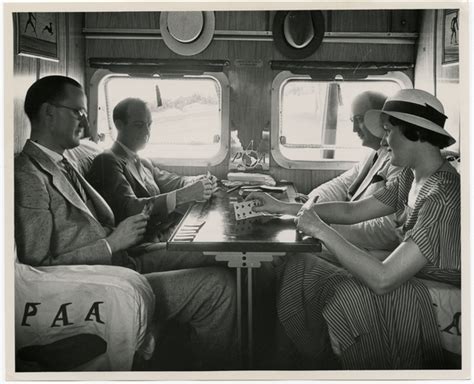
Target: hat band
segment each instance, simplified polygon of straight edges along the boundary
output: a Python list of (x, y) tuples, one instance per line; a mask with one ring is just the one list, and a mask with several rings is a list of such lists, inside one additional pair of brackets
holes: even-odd
[(387, 101), (383, 107), (382, 112), (398, 112), (411, 114), (428, 120), (434, 123), (443, 128), (446, 120), (448, 116), (446, 116), (427, 104), (423, 105), (408, 102), (400, 101)]

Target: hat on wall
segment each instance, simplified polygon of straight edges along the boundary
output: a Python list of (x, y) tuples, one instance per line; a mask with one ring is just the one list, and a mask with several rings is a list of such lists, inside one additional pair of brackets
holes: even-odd
[(161, 12), (160, 17), (160, 30), (165, 44), (174, 52), (180, 55), (189, 56), (197, 54), (205, 50), (212, 40), (215, 27), (215, 19), (214, 12), (210, 11), (192, 11), (180, 12)]
[(449, 145), (455, 144), (455, 139), (443, 128), (447, 117), (444, 113), (444, 109), (442, 104), (436, 97), (425, 91), (416, 89), (405, 89), (399, 91), (393, 96), (388, 98), (384, 104), (382, 110), (371, 110), (367, 111), (364, 117), (364, 121), (365, 125), (374, 136), (383, 137), (384, 133), (381, 121), (381, 114), (392, 116), (400, 120), (437, 133), (446, 136), (450, 138)]
[(273, 22), (272, 32), (273, 34), (273, 39), (278, 50), (285, 56), (292, 59), (302, 59), (308, 57), (316, 51), (322, 42), (324, 36), (325, 28), (324, 17), (321, 11), (308, 11), (280, 11), (276, 12)]

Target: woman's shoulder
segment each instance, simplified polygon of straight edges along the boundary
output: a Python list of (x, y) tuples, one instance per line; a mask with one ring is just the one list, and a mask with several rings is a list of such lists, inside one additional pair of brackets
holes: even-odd
[(452, 165), (447, 162), (445, 162), (441, 168), (436, 172), (434, 173), (432, 177), (435, 183), (437, 183), (440, 187), (444, 188), (453, 189), (459, 189), (460, 185), (460, 175)]
[(460, 177), (456, 170), (442, 167), (443, 168), (434, 173), (427, 182), (425, 188), (425, 198), (436, 201), (440, 204), (450, 206), (459, 205), (460, 197)]

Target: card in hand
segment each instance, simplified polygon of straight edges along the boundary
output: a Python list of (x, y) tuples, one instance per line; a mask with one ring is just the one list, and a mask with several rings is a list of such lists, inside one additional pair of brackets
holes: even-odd
[(153, 202), (150, 202), (146, 203), (142, 211), (143, 214), (150, 215), (152, 211), (153, 207)]
[(237, 202), (233, 203), (234, 207), (235, 217), (237, 221), (242, 220), (250, 218), (264, 215), (264, 213), (258, 212), (254, 212), (251, 208), (258, 204), (258, 200), (250, 200), (248, 201)]

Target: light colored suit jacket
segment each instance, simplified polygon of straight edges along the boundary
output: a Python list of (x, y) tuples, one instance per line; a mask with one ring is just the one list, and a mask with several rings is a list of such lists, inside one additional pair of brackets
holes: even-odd
[(153, 201), (158, 210), (156, 221), (165, 221), (168, 215), (167, 194), (186, 185), (192, 178), (178, 175), (160, 169), (154, 166), (150, 160), (141, 158), (141, 166), (147, 168), (150, 178), (150, 183), (155, 185), (145, 185), (133, 160), (118, 143), (114, 143), (111, 149), (99, 154), (94, 160), (87, 176), (88, 180), (103, 197), (111, 207), (118, 221), (141, 212), (147, 202)]
[(83, 185), (95, 209), (97, 219), (80, 198), (64, 174), (45, 153), (28, 139), (23, 150), (15, 160), (15, 238), (18, 250), (18, 257), (21, 262), (34, 266), (84, 264), (122, 264), (122, 257), (127, 257), (126, 252), (119, 252), (112, 257), (104, 239), (110, 232), (114, 224), (114, 217), (110, 208), (98, 193), (79, 175)]
[[(388, 152), (383, 146), (377, 152), (373, 151), (363, 160), (355, 166), (334, 179), (314, 189), (308, 196), (312, 199), (319, 195), (318, 202), (341, 201), (351, 201), (360, 200), (372, 196), (374, 192), (385, 186), (387, 181), (397, 177), (402, 168), (391, 165)], [(371, 250), (393, 250), (401, 241), (401, 232), (397, 227), (394, 214), (352, 225), (332, 225), (346, 239), (359, 247)], [(377, 160), (373, 163), (374, 155), (378, 154)]]

